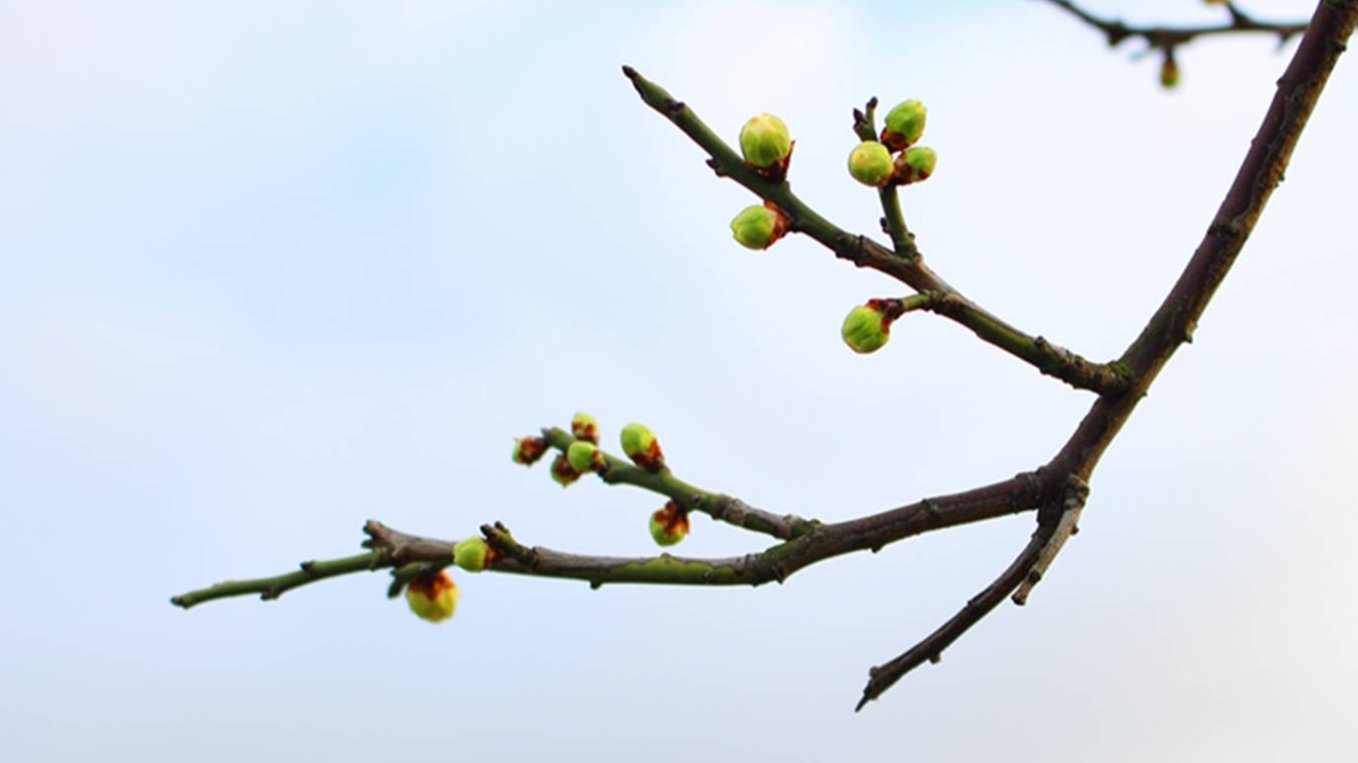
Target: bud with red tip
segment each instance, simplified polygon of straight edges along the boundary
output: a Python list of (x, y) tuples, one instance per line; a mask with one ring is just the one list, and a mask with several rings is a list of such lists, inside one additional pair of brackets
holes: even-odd
[(407, 584), (405, 595), (411, 611), (421, 618), (432, 623), (437, 623), (450, 618), (454, 615), (460, 593), (456, 585), (446, 571), (441, 570), (435, 573), (421, 573), (410, 580)]
[(902, 150), (912, 145), (920, 139), (926, 123), (927, 111), (921, 101), (912, 99), (898, 104), (889, 111), (885, 119), (885, 125), (881, 134), (881, 142), (894, 152)]
[(571, 422), (571, 428), (573, 436), (578, 439), (597, 444), (599, 440), (597, 422), (594, 417), (585, 412), (581, 411), (576, 413)]
[(654, 433), (645, 426), (638, 423), (632, 423), (624, 427), (620, 436), (621, 444), (626, 455), (638, 466), (648, 471), (655, 472), (661, 471), (664, 467), (664, 457)]
[(876, 141), (864, 141), (854, 148), (848, 159), (848, 169), (853, 178), (866, 185), (879, 187), (887, 184), (891, 178), (893, 170), (893, 159), (886, 146)]
[(790, 227), (790, 221), (782, 210), (767, 201), (764, 205), (752, 205), (741, 211), (732, 221), (730, 225), (734, 237), (741, 245), (754, 250), (766, 249), (786, 234)]
[(548, 445), (545, 439), (541, 437), (524, 437), (516, 440), (512, 456), (514, 463), (530, 466), (538, 461), (546, 452)]
[(785, 168), (792, 149), (792, 143), (787, 126), (782, 119), (774, 115), (763, 113), (748, 120), (741, 129), (739, 139), (742, 152), (747, 163), (756, 168), (767, 170)]
[(582, 440), (578, 440), (570, 444), (566, 452), (567, 461), (573, 470), (580, 473), (604, 471), (607, 467), (607, 462), (603, 452), (593, 443)]
[(659, 546), (672, 546), (683, 540), (689, 532), (690, 526), (687, 512), (680, 509), (675, 501), (670, 500), (662, 508), (651, 515), (649, 526), (652, 537)]
[(937, 161), (937, 155), (934, 149), (921, 146), (916, 146), (907, 149), (895, 159), (894, 180), (903, 185), (919, 182), (928, 179), (934, 172)]
[(564, 488), (577, 481), (580, 477), (582, 473), (572, 467), (565, 453), (559, 453), (553, 461), (551, 467), (551, 478)]
[(854, 307), (846, 317), (841, 329), (842, 338), (851, 349), (860, 354), (872, 353), (884, 346), (889, 341), (890, 325), (907, 310), (901, 299), (871, 299), (864, 304)]
[(472, 536), (456, 544), (454, 550), (454, 564), (459, 567), (470, 572), (477, 573), (481, 572), (492, 567), (500, 553), (494, 549), (480, 536)]

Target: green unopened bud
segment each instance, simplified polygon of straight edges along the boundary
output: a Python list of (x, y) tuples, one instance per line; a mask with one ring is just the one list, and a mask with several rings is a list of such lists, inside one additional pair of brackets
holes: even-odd
[(478, 573), (492, 567), (498, 554), (481, 536), (472, 536), (456, 544), (454, 550), (454, 564), (459, 567), (470, 572)]
[(413, 578), (407, 584), (405, 595), (411, 611), (424, 620), (435, 623), (449, 619), (454, 615), (460, 593), (456, 585), (446, 571), (439, 570), (436, 574), (423, 573)]
[(512, 458), (515, 463), (531, 466), (543, 456), (548, 447), (545, 439), (541, 437), (526, 437), (516, 440)]
[(854, 307), (846, 317), (842, 325), (841, 334), (844, 341), (854, 351), (861, 354), (872, 353), (884, 346), (889, 341), (889, 330), (892, 321), (880, 300), (870, 300), (865, 304)]
[(571, 466), (565, 453), (561, 453), (556, 456), (551, 466), (551, 478), (564, 488), (578, 480), (582, 474)]
[(756, 250), (765, 249), (785, 235), (789, 226), (789, 221), (779, 208), (770, 204), (749, 206), (740, 212), (732, 221), (730, 225), (734, 238), (745, 247)]
[(661, 546), (672, 546), (683, 540), (689, 532), (690, 526), (687, 512), (681, 511), (675, 501), (671, 500), (651, 515), (649, 525), (650, 533), (657, 544)]
[(937, 153), (931, 148), (920, 146), (916, 146), (908, 149), (896, 158), (894, 177), (895, 181), (903, 185), (919, 182), (927, 179), (933, 174), (937, 161)]
[(571, 428), (573, 436), (578, 439), (597, 444), (599, 439), (597, 422), (594, 417), (584, 411), (576, 413), (571, 422)]
[(607, 462), (602, 452), (594, 443), (581, 440), (577, 440), (570, 445), (566, 452), (567, 461), (572, 469), (582, 474), (593, 471), (601, 471), (607, 467)]
[(912, 99), (903, 102), (892, 108), (885, 118), (885, 125), (881, 134), (881, 141), (892, 151), (900, 151), (912, 145), (919, 140), (925, 127), (927, 111), (921, 101)]
[(623, 428), (620, 435), (621, 445), (626, 455), (638, 466), (649, 471), (657, 472), (664, 468), (664, 458), (656, 437), (652, 431), (644, 425), (637, 423), (631, 423)]
[(849, 171), (853, 178), (866, 185), (873, 186), (881, 186), (886, 184), (892, 175), (893, 169), (893, 160), (890, 152), (885, 145), (876, 141), (864, 141), (854, 148), (849, 157), (848, 162)]
[(763, 113), (748, 120), (741, 129), (739, 138), (742, 152), (747, 163), (757, 168), (768, 169), (784, 164), (790, 154), (792, 143), (787, 126), (782, 119), (774, 115)]

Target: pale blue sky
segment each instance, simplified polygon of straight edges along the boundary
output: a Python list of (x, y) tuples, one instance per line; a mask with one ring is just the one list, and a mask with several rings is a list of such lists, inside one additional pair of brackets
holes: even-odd
[[(1358, 525), (1345, 483), (1355, 461), (1355, 249), (1350, 224), (1358, 71), (1342, 60), (1282, 187), (1191, 345), (1174, 360), (1098, 471), (1083, 527), (1024, 610), (1008, 606), (860, 715), (851, 712), (868, 670), (925, 635), (1009, 562), (1032, 528), (1029, 516), (947, 532), (805, 570), (783, 586), (746, 590), (627, 589), (460, 573), (463, 601), (454, 621), (432, 628), (385, 598), (381, 575), (332, 580), (266, 604), (244, 598), (180, 612), (167, 597), (220, 579), (281, 573), (302, 559), (354, 554), (365, 518), (452, 539), (502, 519), (526, 542), (582, 552), (650, 554), (645, 522), (656, 496), (584, 482), (566, 491), (508, 461), (511, 438), (592, 410), (610, 438), (629, 420), (651, 424), (681, 478), (772, 508), (837, 520), (1008, 476), (1047, 460), (1090, 401), (927, 314), (904, 318), (884, 352), (862, 358), (842, 347), (837, 326), (853, 303), (899, 291), (795, 237), (757, 254), (732, 243), (726, 223), (750, 198), (703, 167), (700, 152), (637, 99), (618, 68), (627, 62), (670, 89), (728, 137), (760, 110), (782, 114), (798, 141), (792, 182), (807, 200), (848, 229), (875, 229), (875, 196), (846, 176), (850, 110), (870, 96), (926, 101), (939, 172), (906, 195), (906, 213), (931, 263), (949, 280), (1014, 323), (1099, 359), (1117, 355), (1153, 309), (1197, 242), (1247, 146), (1289, 53), (1264, 39), (1199, 42), (1182, 52), (1183, 88), (1162, 92), (1153, 59), (1135, 61), (1043, 3), (738, 3), (78, 3), (0, 2), (0, 499), (11, 548), (0, 631), (0, 734), (16, 760), (367, 760), (416, 755), (584, 760), (866, 760), (1225, 761), (1350, 758), (1358, 702), (1358, 620), (1350, 603)], [(698, 518), (683, 554), (745, 553), (766, 543)], [(1214, 18), (1195, 2), (1096, 2), (1090, 8), (1159, 19)], [(1304, 16), (1306, 2), (1250, 3), (1261, 15)]]

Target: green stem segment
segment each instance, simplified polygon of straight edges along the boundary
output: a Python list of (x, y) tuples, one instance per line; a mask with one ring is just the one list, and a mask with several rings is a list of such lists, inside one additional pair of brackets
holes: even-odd
[(255, 594), (259, 594), (262, 600), (278, 599), (285, 591), (327, 578), (359, 572), (374, 571), (388, 565), (383, 563), (382, 555), (378, 550), (338, 559), (303, 562), (296, 571), (272, 577), (218, 583), (210, 587), (190, 592), (171, 598), (171, 604), (187, 609), (197, 604), (216, 599)]

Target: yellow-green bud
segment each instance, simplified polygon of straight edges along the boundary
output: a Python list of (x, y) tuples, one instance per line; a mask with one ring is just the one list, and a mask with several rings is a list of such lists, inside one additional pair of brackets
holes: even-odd
[(656, 472), (664, 468), (664, 458), (656, 437), (652, 431), (644, 425), (637, 423), (631, 423), (624, 427), (620, 434), (621, 445), (626, 455), (638, 466), (649, 471)]
[(424, 620), (435, 623), (451, 618), (455, 612), (460, 592), (450, 576), (442, 570), (435, 574), (421, 574), (410, 580), (407, 585), (405, 595), (411, 611)]
[(731, 233), (744, 248), (767, 248), (778, 239), (778, 213), (766, 206), (754, 205), (740, 210), (740, 215), (736, 215), (736, 219), (731, 221)]
[(895, 181), (903, 185), (919, 182), (927, 179), (933, 174), (937, 161), (937, 153), (931, 148), (920, 146), (916, 146), (908, 149), (897, 157), (895, 161)]
[(767, 169), (783, 163), (788, 157), (791, 151), (791, 138), (787, 127), (782, 119), (774, 115), (763, 113), (748, 120), (741, 129), (739, 138), (742, 152), (747, 163), (755, 167)]
[(551, 466), (551, 478), (564, 488), (578, 480), (582, 474), (571, 466), (565, 453), (561, 453), (556, 456)]
[(499, 554), (480, 536), (472, 536), (456, 544), (454, 550), (454, 564), (459, 567), (470, 572), (478, 573), (493, 566), (495, 559)]
[(576, 413), (571, 422), (571, 428), (573, 436), (578, 439), (598, 444), (598, 427), (597, 422), (594, 417), (585, 412), (581, 411)]
[(885, 145), (876, 141), (864, 141), (852, 150), (848, 160), (849, 171), (853, 178), (866, 185), (873, 186), (881, 186), (886, 184), (892, 176), (893, 168), (893, 160), (890, 152)]
[(607, 467), (607, 463), (603, 454), (595, 444), (582, 440), (578, 440), (570, 444), (566, 452), (567, 461), (572, 469), (582, 474), (593, 471), (599, 471)]
[(921, 101), (912, 99), (898, 104), (890, 110), (885, 118), (885, 125), (881, 134), (881, 140), (891, 151), (900, 151), (912, 145), (919, 140), (925, 127), (927, 111)]
[(515, 463), (530, 466), (540, 459), (547, 450), (547, 443), (543, 437), (525, 437), (516, 440), (512, 458)]
[(652, 514), (649, 523), (650, 533), (657, 544), (661, 546), (672, 546), (683, 540), (689, 532), (690, 526), (687, 512), (681, 511), (675, 502), (671, 500), (663, 507)]
[(869, 300), (868, 303), (854, 307), (846, 317), (842, 325), (841, 334), (844, 341), (854, 351), (861, 354), (873, 353), (888, 343), (891, 320), (887, 315), (880, 300)]

